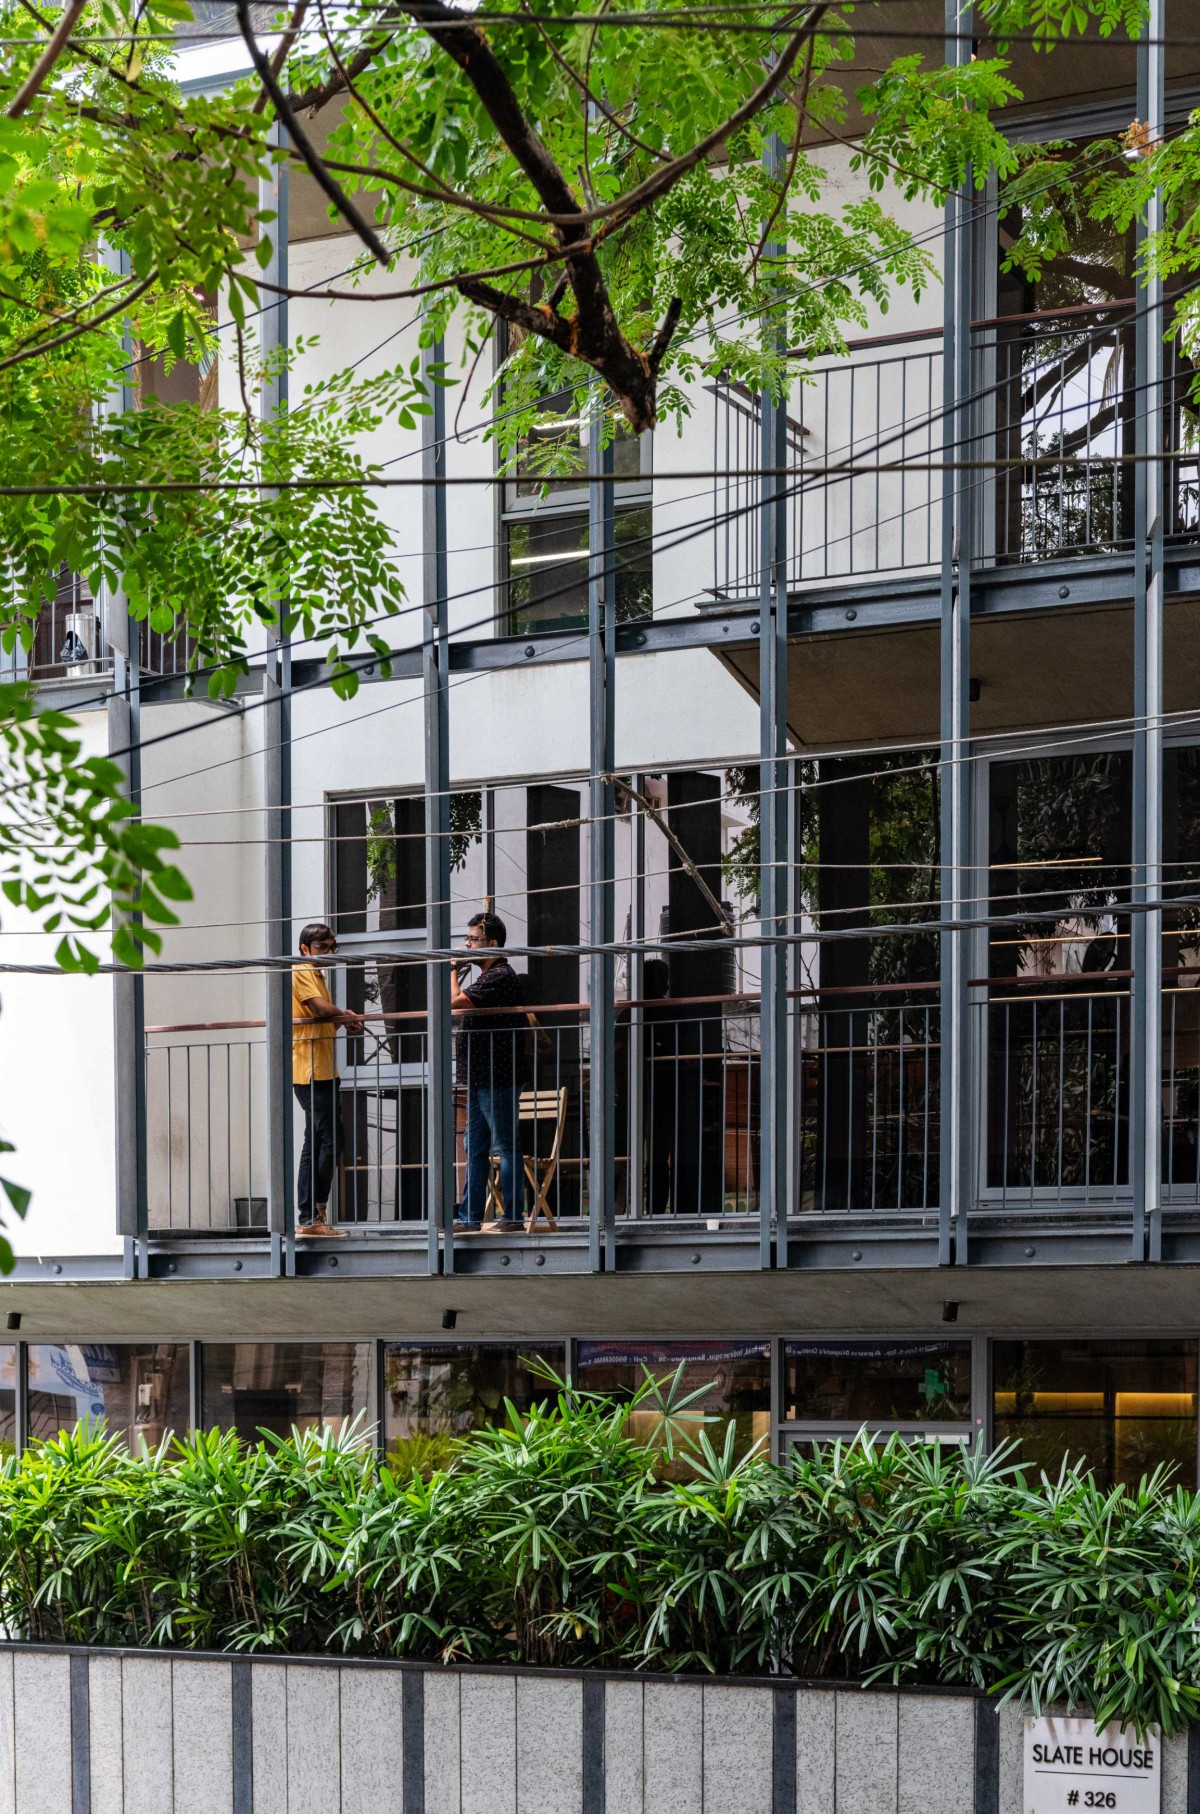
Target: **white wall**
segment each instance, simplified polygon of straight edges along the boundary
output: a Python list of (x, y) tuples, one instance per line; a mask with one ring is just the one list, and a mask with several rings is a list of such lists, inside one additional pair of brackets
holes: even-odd
[[(8, 975), (0, 981), (0, 1132), (18, 1148), (15, 1154), (3, 1156), (3, 1172), (34, 1191), (33, 1203), (24, 1223), (11, 1216), (7, 1232), (18, 1254), (38, 1256), (120, 1252), (116, 1231), (113, 1069), (113, 988), (109, 976)], [(4, 904), (0, 948), (7, 963), (52, 965), (60, 934), (41, 934), (34, 917)], [(84, 756), (103, 753), (108, 744), (105, 713), (89, 712), (78, 720)], [(111, 957), (107, 935), (92, 935), (87, 942), (103, 962)]]

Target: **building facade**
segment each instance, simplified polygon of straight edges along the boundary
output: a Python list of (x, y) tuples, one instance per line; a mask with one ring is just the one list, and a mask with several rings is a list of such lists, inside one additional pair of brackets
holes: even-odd
[[(841, 358), (820, 358), (779, 406), (723, 381), (694, 387), (687, 424), (600, 450), (549, 398), (546, 430), (577, 450), (572, 474), (549, 487), (497, 473), (480, 382), (453, 341), (443, 351), (459, 381), (419, 431), (379, 431), (370, 452), (397, 484), (385, 496), (409, 586), (389, 678), (366, 664), (353, 701), (334, 698), (319, 649), (272, 644), (232, 703), (192, 696), (185, 654), (66, 576), (28, 663), (47, 696), (75, 711), (90, 749), (118, 751), (145, 814), (178, 831), (195, 896), (145, 975), (33, 975), (52, 942), (11, 916), (1, 1032), (8, 1121), (35, 1204), (18, 1240), (0, 1375), (2, 1432), (19, 1443), (100, 1411), (133, 1439), (196, 1423), (255, 1429), (361, 1415), (389, 1446), (466, 1429), (545, 1392), (545, 1368), (609, 1392), (682, 1366), (710, 1413), (775, 1451), (866, 1428), (934, 1440), (1018, 1441), (1039, 1465), (1082, 1454), (1104, 1479), (1131, 1479), (1162, 1461), (1197, 1485), (1200, 1211), (1200, 464), (1192, 366), (1159, 331), (1170, 298), (1135, 277), (1138, 235), (1099, 230), (1029, 282), (1004, 268), (1016, 223), (986, 189), (933, 208), (890, 198), (940, 263), (943, 284), (916, 302), (901, 294)], [(520, 1033), (527, 1231), (456, 1237), (464, 1100), (452, 1070), (446, 957), (482, 908), (499, 913), (536, 1022)], [(309, 920), (336, 931), (335, 995), (367, 1028), (338, 1040), (344, 1136), (331, 1206), (346, 1239), (296, 1242), (289, 960)], [(1141, 119), (1155, 136), (1195, 106), (1195, 78), (1164, 49), (1161, 5), (1145, 42), (1022, 61), (1021, 134), (1087, 142)], [(295, 298), (260, 315), (262, 342), (304, 339), (293, 384), (356, 361), (365, 375), (419, 349), (413, 305)], [(348, 251), (316, 195), (293, 180), (275, 274), (303, 292), (342, 272)], [(939, 59), (970, 54), (915, 5), (903, 12)], [(223, 47), (192, 53), (188, 80), (213, 84), (231, 73)], [(847, 146), (822, 155), (846, 199), (858, 193)], [(236, 379), (220, 358), (211, 372), (174, 377), (216, 395)]]

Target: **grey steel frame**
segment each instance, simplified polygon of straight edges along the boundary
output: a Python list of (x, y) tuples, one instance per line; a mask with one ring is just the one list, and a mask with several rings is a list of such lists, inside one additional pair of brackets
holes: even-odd
[[(282, 611), (267, 653), (263, 683), (266, 704), (264, 729), (265, 875), (266, 951), (279, 960), (290, 954), (292, 923), (291, 784), (291, 654)], [(272, 1274), (291, 1276), (295, 1269), (294, 1222), (291, 990), (289, 970), (282, 964), (265, 980), (266, 1010), (268, 1134), (268, 1209)], [(265, 308), (259, 320), (263, 354), (287, 348), (288, 182), (286, 164), (279, 163), (260, 184), (260, 202), (280, 223), (265, 276), (279, 288), (278, 299)], [(260, 413), (266, 421), (287, 407), (287, 371), (281, 365), (260, 392)]]
[[(1160, 898), (1162, 873), (1163, 619), (1164, 473), (1157, 455), (1163, 450), (1163, 288), (1159, 277), (1147, 281), (1135, 328), (1136, 377), (1141, 390), (1135, 425), (1134, 524), (1134, 711), (1132, 827), (1134, 903)], [(1130, 1121), (1133, 1200), (1132, 1261), (1159, 1261), (1162, 1256), (1162, 1131), (1161, 1127), (1162, 1003), (1162, 910), (1145, 910), (1132, 915), (1131, 1076), (1138, 1100)], [(1153, 143), (1161, 137), (1165, 115), (1164, 0), (1149, 0), (1143, 38), (1137, 50), (1138, 113)], [(1162, 217), (1161, 196), (1156, 193), (1136, 230), (1139, 249), (1160, 228)]]
[[(427, 482), (422, 493), (423, 586), (426, 615), (423, 646), (427, 933), (431, 951), (446, 951), (451, 943), (450, 884), (451, 873), (448, 714), (448, 573), (445, 487), (438, 482), (445, 473), (445, 398), (438, 368), (444, 356), (440, 341), (422, 353), (422, 367), (432, 411), (422, 419), (422, 473)], [(428, 1268), (431, 1274), (439, 1270), (439, 1234), (442, 1240), (440, 1263), (448, 1273), (454, 1270), (453, 1226), (455, 1185), (450, 983), (447, 963), (431, 959), (426, 969), (429, 1040), (426, 1145), (428, 1169)]]

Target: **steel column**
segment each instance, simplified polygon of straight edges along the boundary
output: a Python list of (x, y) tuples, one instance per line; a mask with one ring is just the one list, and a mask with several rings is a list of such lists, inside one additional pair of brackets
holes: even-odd
[[(760, 699), (759, 792), (759, 893), (761, 930), (767, 942), (761, 946), (760, 1067), (759, 1254), (762, 1268), (786, 1267), (788, 1259), (788, 1160), (787, 955), (785, 941), (790, 925), (788, 877), (790, 795), (787, 753), (787, 479), (787, 395), (783, 390), (777, 399), (760, 396), (761, 457), (759, 651)], [(775, 320), (767, 325), (766, 338), (780, 354), (786, 343), (786, 324)], [(765, 257), (777, 256), (778, 247), (769, 245)]]
[[(1161, 1260), (1162, 1096), (1162, 910), (1135, 911), (1139, 904), (1161, 897), (1162, 783), (1164, 468), (1156, 456), (1165, 449), (1162, 282), (1152, 275), (1144, 284), (1135, 329), (1135, 382), (1142, 388), (1135, 418), (1134, 525), (1134, 726), (1133, 745), (1131, 969), (1131, 1039), (1130, 1168), (1133, 1202), (1132, 1259)], [(1150, 145), (1157, 145), (1164, 130), (1164, 0), (1150, 0), (1143, 35), (1137, 51), (1137, 108)], [(1137, 229), (1139, 251), (1162, 225), (1161, 197), (1156, 193)]]
[[(148, 1220), (144, 979), (138, 971), (117, 972), (113, 982), (116, 1196), (117, 1232), (124, 1238), (125, 1274), (130, 1278), (145, 1275)], [(97, 606), (113, 656), (113, 690), (107, 702), (107, 745), (121, 771), (125, 793), (139, 812), (141, 801), (141, 679), (135, 628), (131, 625), (124, 587), (111, 588), (103, 581)], [(108, 418), (134, 408), (132, 383), (116, 386), (102, 412)], [(106, 261), (117, 276), (128, 274), (128, 256), (110, 251)], [(132, 361), (132, 340), (127, 330), (124, 350)], [(131, 916), (135, 931), (141, 916)]]
[[(968, 1084), (970, 1046), (967, 991), (970, 954), (965, 931), (957, 924), (968, 915), (971, 838), (971, 766), (969, 762), (969, 699), (972, 494), (967, 473), (944, 473), (942, 501), (940, 664), (940, 818), (941, 872), (939, 1132), (940, 1136), (939, 1263), (965, 1262), (967, 1255), (967, 1214), (977, 1106)], [(948, 462), (965, 455), (970, 435), (972, 251), (972, 203), (969, 177), (961, 190), (947, 198), (944, 281), (943, 458)], [(965, 65), (971, 58), (971, 6), (945, 0), (946, 62)]]
[[(434, 368), (443, 365), (444, 351), (440, 340), (422, 349), (422, 369), (432, 411), (422, 419), (422, 529), (425, 630), (423, 645), (424, 782), (425, 796), (427, 935), (431, 952), (448, 950), (452, 937), (450, 907), (449, 682), (447, 526), (445, 476), (445, 394)], [(431, 959), (427, 966), (427, 1026), (428, 1032), (426, 1109), (428, 1269), (452, 1271), (455, 1180), (453, 1084), (451, 1062), (452, 1028), (449, 967), (445, 961)]]
[[(292, 926), (290, 650), (284, 620), (285, 600), (275, 599), (280, 616), (265, 653), (264, 690), (265, 949), (269, 957), (279, 959), (290, 955)], [(294, 1273), (293, 1102), (291, 1083), (291, 975), (282, 964), (266, 974), (266, 999), (268, 1190), (272, 1272)], [(274, 212), (271, 255), (263, 274), (273, 285), (288, 285), (288, 187), (286, 166), (280, 165), (260, 184), (259, 207)], [(264, 359), (288, 345), (288, 307), (286, 297), (270, 291), (260, 319), (260, 346)], [(280, 367), (264, 384), (259, 398), (260, 415), (265, 422), (287, 408), (287, 373)]]
[(589, 519), (588, 644), (589, 670), (589, 941), (593, 947), (589, 962), (589, 1262), (593, 1272), (615, 1268), (615, 1162), (614, 1158), (615, 1050), (614, 870), (615, 862), (614, 812), (616, 591), (612, 438), (604, 434), (606, 394), (597, 382), (592, 391), (588, 425)]

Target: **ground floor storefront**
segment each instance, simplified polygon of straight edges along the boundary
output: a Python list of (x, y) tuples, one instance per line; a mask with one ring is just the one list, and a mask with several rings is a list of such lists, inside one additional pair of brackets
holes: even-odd
[[(1197, 1486), (1199, 1335), (1184, 1333), (967, 1333), (947, 1325), (921, 1333), (810, 1332), (806, 1334), (466, 1339), (449, 1329), (439, 1339), (83, 1340), (64, 1328), (51, 1339), (16, 1340), (0, 1349), (0, 1439), (19, 1445), (101, 1416), (131, 1443), (194, 1427), (236, 1429), (245, 1437), (355, 1419), (376, 1429), (385, 1452), (439, 1455), (437, 1444), (526, 1408), (568, 1379), (581, 1390), (626, 1399), (650, 1374), (687, 1402), (673, 1419), (680, 1434), (704, 1428), (718, 1445), (732, 1423), (739, 1454), (756, 1446), (776, 1455), (859, 1432), (951, 1443), (1016, 1444), (1023, 1460), (1054, 1474), (1065, 1458), (1085, 1460), (1101, 1483), (1130, 1482), (1163, 1465), (1180, 1486)], [(661, 1414), (649, 1404), (634, 1414), (649, 1427)]]

